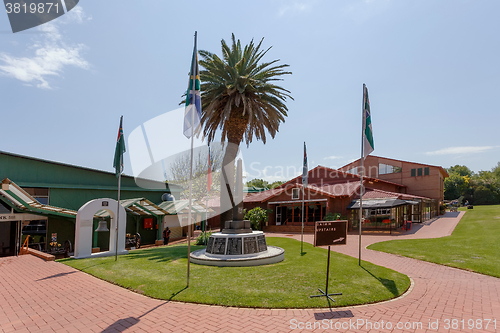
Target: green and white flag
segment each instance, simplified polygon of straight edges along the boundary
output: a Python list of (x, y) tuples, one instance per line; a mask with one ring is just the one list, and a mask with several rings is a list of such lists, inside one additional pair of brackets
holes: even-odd
[(115, 168), (117, 178), (122, 172), (123, 170), (123, 153), (126, 151), (125, 146), (122, 123), (123, 119), (122, 115), (120, 119), (120, 124), (118, 134), (116, 146), (115, 150), (114, 161), (113, 167)]
[(304, 187), (307, 187), (308, 183), (308, 164), (307, 160), (306, 145), (304, 141), (304, 151), (303, 168), (302, 183)]
[(374, 145), (372, 127), (371, 119), (370, 106), (367, 87), (363, 84), (363, 158), (365, 159), (374, 149)]

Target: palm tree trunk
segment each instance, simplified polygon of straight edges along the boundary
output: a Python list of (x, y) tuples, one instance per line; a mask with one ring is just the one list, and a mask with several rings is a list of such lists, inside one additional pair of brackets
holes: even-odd
[[(227, 122), (228, 129), (227, 136), (228, 144), (227, 144), (223, 160), (223, 174), (221, 178), (221, 188), (220, 209), (221, 213), (220, 218), (220, 231), (225, 227), (225, 222), (233, 220), (233, 203), (238, 204), (234, 202), (235, 176), (235, 160), (238, 153), (240, 143), (243, 139), (247, 124), (246, 118), (238, 115), (242, 115), (240, 109), (235, 109), (232, 113)], [(239, 204), (243, 205), (243, 201)], [(232, 203), (231, 196), (233, 200)]]

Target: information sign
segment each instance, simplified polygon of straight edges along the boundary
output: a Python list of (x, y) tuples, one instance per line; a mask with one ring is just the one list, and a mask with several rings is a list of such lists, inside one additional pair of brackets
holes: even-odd
[(347, 229), (347, 220), (342, 220), (340, 221), (317, 221), (315, 224), (315, 237), (314, 246), (346, 245)]

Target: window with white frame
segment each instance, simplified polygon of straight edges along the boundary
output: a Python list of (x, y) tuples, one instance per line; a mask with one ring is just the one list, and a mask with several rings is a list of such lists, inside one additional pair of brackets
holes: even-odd
[(389, 165), (387, 164), (379, 163), (379, 175), (396, 173), (400, 173), (402, 170), (402, 168), (398, 166)]
[(292, 189), (292, 199), (299, 199), (299, 190), (301, 189), (297, 188), (293, 188), (295, 189)]

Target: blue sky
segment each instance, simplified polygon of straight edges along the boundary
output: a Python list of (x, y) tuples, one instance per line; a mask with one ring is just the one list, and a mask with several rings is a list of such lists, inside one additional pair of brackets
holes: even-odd
[[(288, 179), (301, 172), (303, 141), (306, 141), (310, 168), (320, 165), (339, 167), (360, 157), (362, 84), (369, 88), (376, 155), (448, 167), (457, 164), (465, 164), (475, 171), (492, 169), (499, 161), (500, 144), (497, 133), (500, 119), (498, 110), (500, 31), (500, 2), (475, 0), (411, 1), (378, 0), (314, 1), (194, 1), (190, 7), (185, 2), (155, 1), (82, 0), (74, 10), (48, 24), (15, 34), (11, 34), (7, 15), (0, 15), (0, 73), (2, 132), (0, 150), (104, 170), (111, 171), (119, 117), (123, 114), (125, 137), (143, 123), (177, 108), (186, 88), (193, 45), (193, 34), (197, 29), (199, 48), (220, 54), (220, 39), (229, 41), (232, 33), (244, 43), (264, 37), (263, 47), (273, 46), (265, 60), (280, 59), (294, 72), (280, 84), (290, 91), (295, 101), (288, 101), (289, 115), (275, 139), (263, 144), (257, 141), (242, 149), (249, 178)], [(163, 130), (165, 150), (169, 149), (170, 136), (183, 126), (179, 123), (166, 126)], [(125, 173), (132, 174), (129, 158), (126, 153)]]

